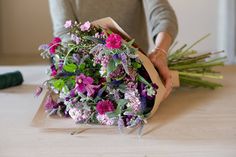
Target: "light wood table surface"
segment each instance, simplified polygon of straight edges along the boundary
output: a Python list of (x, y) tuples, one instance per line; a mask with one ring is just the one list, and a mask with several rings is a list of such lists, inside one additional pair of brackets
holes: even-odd
[(57, 130), (56, 132), (52, 129), (44, 130), (36, 128), (30, 126), (31, 121), (35, 114), (43, 98), (42, 96), (38, 98), (33, 98), (33, 92), (37, 85), (43, 82), (47, 77), (45, 73), (46, 66), (0, 66), (0, 73), (2, 73), (16, 70), (20, 70), (23, 74), (25, 81), (23, 85), (16, 87), (0, 90), (0, 157), (88, 157), (92, 156), (101, 157), (154, 157), (158, 156), (163, 157), (236, 157), (236, 66), (227, 66), (220, 69), (226, 78), (221, 81), (225, 87), (213, 91), (205, 89), (186, 89), (182, 88), (175, 90), (172, 94), (166, 101), (162, 103), (156, 115), (148, 122), (143, 131), (143, 135), (140, 139), (135, 132), (138, 130), (126, 130), (126, 134), (119, 134), (118, 130), (111, 128), (90, 128), (77, 135), (70, 135), (71, 130)]

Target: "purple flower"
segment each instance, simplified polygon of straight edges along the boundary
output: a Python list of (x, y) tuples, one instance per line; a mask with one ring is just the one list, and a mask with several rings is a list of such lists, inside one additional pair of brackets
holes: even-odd
[(73, 56), (74, 62), (75, 60), (77, 64), (79, 64), (81, 59), (79, 54), (75, 54), (74, 52)]
[(122, 64), (126, 73), (129, 75), (128, 63), (126, 54), (125, 53), (121, 53), (120, 55), (119, 53), (119, 56), (121, 59)]
[(109, 49), (119, 49), (121, 47), (122, 43), (122, 39), (120, 35), (113, 33), (111, 34), (110, 34), (106, 40), (106, 47)]
[(113, 103), (109, 100), (101, 100), (103, 101), (99, 101), (96, 106), (96, 109), (98, 113), (102, 115), (106, 113), (106, 112), (110, 112), (114, 111), (114, 107)]
[(78, 44), (79, 44), (81, 40), (81, 38), (73, 34), (71, 36), (71, 40), (75, 41), (77, 45)]
[(122, 65), (119, 65), (116, 69), (116, 70), (110, 73), (109, 76), (109, 77), (114, 79), (119, 78), (121, 78), (125, 73), (125, 72)]
[(141, 105), (140, 96), (137, 89), (135, 90), (129, 90), (125, 92), (125, 99), (129, 100), (128, 101), (127, 107), (129, 107), (135, 112), (139, 112), (141, 109)]
[(76, 76), (76, 84), (75, 89), (80, 93), (82, 93), (87, 92), (87, 96), (91, 96), (95, 93), (95, 89), (99, 88), (101, 86), (97, 85), (92, 85), (94, 81), (93, 78), (85, 76), (84, 74), (80, 74), (77, 78)]
[(57, 70), (54, 64), (52, 64), (51, 67), (51, 76), (56, 76), (57, 74)]
[(124, 121), (120, 115), (118, 121), (119, 122), (117, 122), (119, 130), (122, 134), (123, 131), (123, 127), (125, 126)]
[(110, 59), (110, 56), (106, 55), (106, 56), (101, 57), (101, 63), (103, 67), (107, 67), (109, 63)]
[(86, 22), (82, 25), (80, 27), (81, 31), (88, 31), (90, 29), (91, 25), (92, 24), (88, 21)]
[(62, 59), (60, 59), (58, 64), (58, 68), (61, 72), (62, 71), (64, 63), (64, 60)]
[(39, 46), (38, 50), (41, 51), (39, 50), (47, 51), (49, 48), (48, 44), (43, 44)]
[(65, 22), (64, 27), (67, 28), (71, 27), (72, 26), (72, 22), (73, 21), (69, 20)]
[(150, 100), (154, 99), (157, 93), (158, 86), (156, 84), (152, 84), (152, 86), (145, 86), (145, 88), (143, 84), (141, 87), (142, 88), (141, 91), (141, 95), (145, 97), (148, 97), (146, 98)]
[(58, 105), (52, 98), (50, 95), (48, 95), (44, 104), (45, 110), (49, 111), (57, 107)]

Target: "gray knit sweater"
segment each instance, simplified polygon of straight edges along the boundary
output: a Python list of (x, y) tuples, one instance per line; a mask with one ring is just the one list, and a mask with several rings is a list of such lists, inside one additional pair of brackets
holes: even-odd
[(106, 17), (110, 17), (114, 19), (133, 39), (134, 37), (136, 42), (146, 53), (149, 47), (148, 38), (148, 31), (154, 40), (156, 36), (159, 32), (165, 32), (169, 33), (172, 37), (172, 39), (175, 39), (178, 29), (177, 20), (174, 12), (167, 0), (49, 0), (50, 11), (52, 19), (53, 24), (54, 36), (65, 38), (67, 32), (63, 27), (66, 20), (77, 20), (83, 22), (88, 21), (92, 21), (101, 18)]

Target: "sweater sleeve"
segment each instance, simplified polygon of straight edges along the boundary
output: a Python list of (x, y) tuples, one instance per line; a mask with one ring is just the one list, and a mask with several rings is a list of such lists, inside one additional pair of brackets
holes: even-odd
[(172, 42), (174, 41), (177, 35), (178, 30), (178, 26), (177, 19), (175, 13), (173, 9), (167, 0), (143, 0), (144, 8), (146, 15), (147, 20), (149, 29), (151, 31), (151, 35), (154, 41), (159, 32), (167, 32), (172, 38)]
[(64, 27), (65, 22), (68, 20), (70, 20), (75, 21), (76, 19), (73, 9), (72, 5), (73, 5), (71, 1), (69, 0), (49, 0), (49, 5), (50, 13), (52, 21), (53, 27), (53, 35), (56, 37), (60, 37), (64, 40), (67, 40), (69, 37), (65, 28)]

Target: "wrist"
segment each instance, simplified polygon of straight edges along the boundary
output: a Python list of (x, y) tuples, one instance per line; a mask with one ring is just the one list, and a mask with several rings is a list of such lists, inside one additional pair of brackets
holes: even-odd
[(168, 56), (168, 53), (164, 48), (156, 47), (151, 51), (150, 55), (151, 54), (156, 54), (161, 53), (163, 55)]
[(167, 56), (166, 52), (162, 51), (164, 50), (157, 49), (153, 49), (153, 51), (151, 51), (151, 54), (150, 52), (148, 56), (151, 61), (154, 62), (158, 60), (168, 61), (167, 60)]

